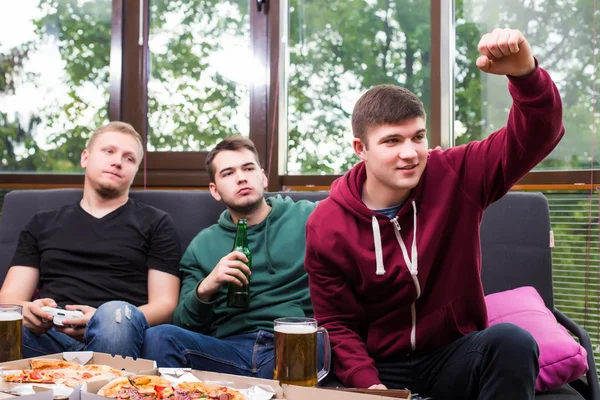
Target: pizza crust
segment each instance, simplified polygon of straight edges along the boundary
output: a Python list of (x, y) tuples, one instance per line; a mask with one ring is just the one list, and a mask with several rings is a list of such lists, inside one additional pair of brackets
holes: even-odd
[(61, 360), (49, 359), (30, 359), (31, 370), (21, 370), (20, 374), (7, 375), (2, 377), (4, 381), (19, 383), (63, 384), (69, 387), (74, 387), (82, 383), (91, 379), (98, 378), (113, 379), (122, 375), (121, 371), (108, 366), (100, 365), (89, 365), (81, 366), (77, 364)]
[(34, 370), (57, 369), (78, 369), (80, 365), (62, 360), (54, 359), (31, 359), (30, 362), (31, 368)]
[(130, 381), (128, 377), (120, 377), (108, 383), (104, 386), (100, 388), (97, 394), (101, 396), (108, 397), (116, 397), (121, 391), (133, 389), (133, 386)]

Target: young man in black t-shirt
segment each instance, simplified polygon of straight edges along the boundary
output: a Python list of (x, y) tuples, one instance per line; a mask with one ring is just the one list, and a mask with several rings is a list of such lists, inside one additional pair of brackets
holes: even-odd
[[(143, 157), (141, 136), (128, 123), (112, 122), (94, 131), (81, 157), (81, 164), (85, 171), (83, 198), (80, 202), (36, 214), (23, 230), (10, 268), (0, 292), (0, 303), (17, 303), (23, 305), (23, 357), (31, 357), (58, 352), (88, 350), (135, 357), (139, 356), (145, 330), (150, 326), (168, 323), (177, 305), (180, 283), (179, 275), (180, 245), (175, 227), (169, 215), (153, 207), (141, 204), (128, 197), (130, 187)], [(73, 318), (63, 321), (63, 326), (53, 325), (51, 314), (41, 309), (45, 306), (70, 310), (81, 310), (83, 318)], [(35, 289), (39, 288), (39, 298), (31, 302)]]

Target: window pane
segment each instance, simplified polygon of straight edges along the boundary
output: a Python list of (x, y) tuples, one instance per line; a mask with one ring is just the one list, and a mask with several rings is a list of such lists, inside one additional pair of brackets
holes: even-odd
[(600, 341), (600, 278), (598, 274), (598, 266), (600, 262), (600, 229), (598, 221), (600, 220), (600, 192), (596, 190), (581, 190), (577, 191), (545, 191), (544, 195), (548, 198), (550, 211), (550, 221), (555, 245), (552, 251), (552, 278), (555, 307), (567, 315), (586, 330), (590, 335), (595, 354), (596, 364), (600, 364), (600, 349), (597, 345)]
[(148, 83), (148, 150), (153, 151), (195, 151), (206, 150), (227, 136), (235, 134), (249, 135), (249, 84), (253, 74), (250, 41), (249, 0), (210, 1), (150, 0), (150, 26), (149, 41), (150, 63)]
[[(492, 132), (505, 125), (512, 100), (508, 93), (506, 78), (480, 73), (474, 63), (478, 55), (477, 45), (481, 35), (498, 27), (509, 27), (521, 30), (529, 42), (542, 67), (550, 72), (562, 96), (565, 136), (558, 146), (536, 169), (549, 170), (591, 169), (591, 151), (594, 125), (592, 109), (594, 92), (593, 5), (591, 1), (566, 0), (562, 1), (532, 1), (456, 0), (456, 79), (455, 100), (456, 106), (455, 141), (457, 145), (484, 138)], [(597, 147), (594, 168), (600, 167)]]
[(74, 0), (20, 0), (2, 8), (0, 19), (0, 171), (72, 172), (81, 170), (78, 159), (92, 130), (108, 121), (109, 58), (111, 27), (111, 0), (78, 1)]
[(288, 173), (338, 173), (346, 171), (359, 160), (353, 154), (351, 143), (352, 137), (350, 118), (355, 102), (363, 92), (375, 85), (390, 83), (408, 87), (424, 101), (426, 111), (430, 103), (430, 0), (369, 0), (355, 1), (341, 0), (321, 1), (289, 0), (289, 41), (290, 63), (288, 77), (288, 107), (282, 115), (287, 116), (288, 132)]

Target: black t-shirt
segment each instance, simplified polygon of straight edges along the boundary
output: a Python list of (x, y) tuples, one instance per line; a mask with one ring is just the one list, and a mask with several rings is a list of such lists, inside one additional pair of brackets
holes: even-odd
[(89, 214), (77, 203), (53, 210), (40, 212), (32, 218), (22, 232), (11, 266), (24, 266), (39, 268), (39, 296), (53, 298), (61, 308), (68, 304), (79, 304), (97, 307), (108, 301), (117, 300), (126, 301), (136, 306), (148, 303), (148, 269), (156, 269), (179, 277), (179, 264), (181, 253), (180, 243), (172, 218), (165, 212), (129, 199), (126, 204), (99, 219)]

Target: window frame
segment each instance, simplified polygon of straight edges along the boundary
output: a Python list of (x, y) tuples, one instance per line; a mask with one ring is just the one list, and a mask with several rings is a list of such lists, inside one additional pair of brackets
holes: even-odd
[[(452, 132), (450, 130), (453, 124), (442, 123), (449, 118), (454, 121), (454, 95), (454, 43), (455, 33), (454, 10), (454, 0), (431, 0), (431, 107), (428, 115), (431, 125), (430, 140), (430, 148), (440, 147), (447, 148), (451, 145)], [(574, 185), (593, 184), (600, 181), (600, 169), (584, 170), (531, 171), (515, 185)], [(343, 175), (281, 175), (280, 183), (284, 186), (328, 186), (336, 179)]]
[[(277, 191), (286, 186), (326, 186), (342, 175), (290, 175), (284, 173), (283, 162), (280, 158), (287, 151), (280, 151), (280, 144), (285, 145), (285, 134), (279, 130), (286, 125), (280, 122), (282, 100), (280, 93), (285, 94), (284, 88), (287, 83), (282, 81), (281, 38), (280, 20), (287, 4), (286, 0), (272, 0), (265, 3), (262, 12), (258, 11), (256, 0), (249, 0), (250, 14), (250, 36), (254, 57), (264, 63), (266, 71), (263, 82), (255, 82), (250, 88), (250, 137), (256, 145), (260, 159), (268, 178), (268, 190)], [(147, 101), (149, 0), (143, 8), (144, 32), (144, 46), (138, 46), (140, 3), (136, 1), (112, 0), (112, 21), (110, 63), (110, 98), (108, 106), (110, 120), (120, 120), (131, 123), (142, 135), (145, 144), (147, 137)], [(453, 119), (453, 50), (454, 43), (448, 38), (454, 38), (454, 4), (444, 0), (431, 0), (431, 107), (428, 117), (431, 121), (430, 146), (446, 148), (450, 145), (451, 125), (443, 122), (449, 118)], [(191, 187), (206, 188), (210, 182), (204, 164), (208, 151), (194, 152), (147, 152), (134, 182), (135, 187)], [(600, 181), (600, 169), (592, 170), (532, 171), (517, 184), (524, 185), (549, 184), (588, 184)], [(82, 185), (84, 174), (33, 173), (0, 173), (0, 185)]]
[[(144, 146), (146, 146), (148, 130), (147, 119), (147, 91), (149, 50), (147, 44), (149, 36), (149, 1), (147, 0), (143, 9), (144, 31), (144, 45), (139, 47), (139, 17), (140, 7), (139, 2), (128, 2), (124, 18), (129, 21), (123, 39), (123, 53), (130, 56), (124, 58), (123, 69), (124, 81), (134, 83), (122, 87), (123, 108), (121, 118), (135, 127), (144, 139)], [(207, 151), (172, 152), (162, 151), (147, 151), (144, 160), (134, 184), (142, 184), (143, 175), (146, 175), (145, 186), (192, 186), (207, 187), (210, 182), (205, 166)], [(269, 142), (267, 135), (267, 126), (271, 113), (268, 107), (270, 80), (266, 74), (263, 82), (255, 82), (250, 88), (250, 138), (256, 145), (262, 165), (266, 165)], [(262, 12), (258, 11), (256, 1), (250, 0), (250, 35), (254, 57), (265, 65), (268, 72), (270, 46), (266, 45), (269, 37), (270, 21), (269, 6), (264, 7)]]

